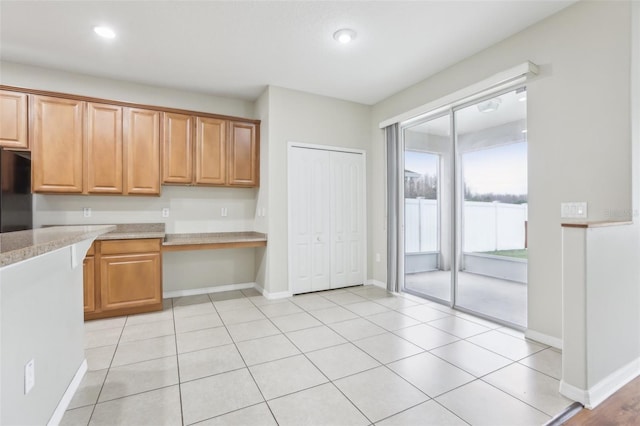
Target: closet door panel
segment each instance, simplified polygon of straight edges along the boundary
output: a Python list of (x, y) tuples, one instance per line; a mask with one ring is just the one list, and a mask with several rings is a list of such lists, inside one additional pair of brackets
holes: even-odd
[(289, 189), (290, 207), (290, 233), (289, 254), (291, 287), (294, 294), (311, 291), (311, 269), (310, 262), (312, 258), (311, 247), (310, 216), (310, 192), (304, 188), (310, 187), (311, 175), (305, 172), (305, 167), (308, 171), (310, 159), (305, 157), (300, 150), (291, 150), (290, 166), (290, 185)]
[(333, 248), (333, 278), (332, 287), (340, 287), (364, 283), (365, 279), (364, 262), (365, 223), (364, 204), (364, 157), (360, 154), (332, 152), (333, 185), (332, 183), (333, 222), (334, 226), (332, 232)]
[(310, 214), (312, 227), (311, 231), (313, 245), (312, 254), (313, 258), (312, 277), (312, 290), (317, 291), (331, 288), (331, 227), (330, 216), (327, 210), (330, 204), (330, 156), (328, 152), (317, 150), (309, 150), (312, 157), (311, 166), (311, 184), (308, 189), (312, 196)]
[(331, 238), (332, 242), (332, 278), (331, 287), (336, 288), (345, 286), (347, 282), (347, 267), (349, 263), (347, 259), (348, 251), (348, 238), (345, 225), (346, 211), (348, 207), (348, 190), (345, 186), (346, 181), (345, 176), (345, 172), (346, 164), (342, 156), (337, 153), (331, 153), (331, 205), (330, 210), (331, 216), (332, 234)]
[(290, 219), (291, 223), (290, 248), (290, 265), (292, 284), (292, 290), (294, 294), (330, 288), (330, 222), (326, 212), (329, 202), (329, 155), (321, 151), (297, 148), (291, 150), (290, 203)]

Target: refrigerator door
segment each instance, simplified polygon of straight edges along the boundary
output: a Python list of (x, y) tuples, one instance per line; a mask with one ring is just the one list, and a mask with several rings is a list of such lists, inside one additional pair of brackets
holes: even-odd
[(31, 183), (31, 162), (28, 152), (17, 152), (0, 149), (0, 232), (9, 232), (28, 229), (32, 229), (32, 206)]

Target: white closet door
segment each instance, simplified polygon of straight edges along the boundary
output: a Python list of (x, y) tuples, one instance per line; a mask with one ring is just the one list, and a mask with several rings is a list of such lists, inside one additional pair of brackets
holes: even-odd
[(290, 220), (292, 224), (290, 231), (290, 249), (289, 258), (292, 283), (291, 287), (294, 294), (327, 289), (331, 287), (331, 259), (330, 254), (331, 230), (330, 217), (327, 213), (327, 209), (330, 203), (330, 155), (328, 151), (300, 148), (292, 148), (289, 153), (290, 171)]
[(331, 221), (332, 233), (331, 237), (332, 275), (331, 287), (335, 288), (364, 283), (365, 279), (364, 262), (365, 239), (364, 190), (364, 158), (361, 154), (341, 152), (331, 152)]

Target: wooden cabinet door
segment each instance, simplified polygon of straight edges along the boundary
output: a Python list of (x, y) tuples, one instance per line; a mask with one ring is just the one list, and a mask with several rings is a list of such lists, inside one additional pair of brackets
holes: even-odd
[(32, 151), (32, 187), (34, 192), (69, 193), (81, 193), (83, 189), (83, 118), (84, 102), (80, 101), (59, 98), (40, 96), (33, 96), (31, 100), (32, 120), (32, 128), (30, 144)]
[(27, 133), (28, 119), (28, 106), (27, 108), (28, 99), (27, 94), (2, 90), (0, 93), (0, 146), (16, 149), (29, 149)]
[(95, 302), (95, 260), (94, 256), (88, 256), (84, 258), (83, 267), (83, 286), (84, 308), (84, 313), (90, 312), (94, 312), (96, 307)]
[(197, 117), (196, 122), (196, 166), (195, 183), (209, 185), (224, 185), (226, 181), (226, 121), (212, 118)]
[(163, 148), (162, 152), (163, 166), (163, 183), (170, 183), (191, 184), (193, 180), (193, 117), (188, 115), (172, 113), (163, 113)]
[(229, 122), (229, 134), (230, 140), (228, 144), (229, 150), (228, 155), (227, 184), (233, 186), (258, 186), (259, 175), (257, 126), (253, 123), (235, 122)]
[(132, 308), (153, 304), (162, 304), (162, 292), (160, 283), (161, 265), (160, 253), (142, 253), (138, 254), (104, 255), (100, 256), (100, 277), (101, 307), (103, 311)]
[(125, 183), (125, 194), (139, 195), (160, 195), (160, 115), (158, 111), (134, 108), (124, 108)]
[(87, 135), (85, 148), (86, 162), (85, 193), (94, 194), (106, 193), (119, 194), (123, 193), (123, 164), (122, 141), (122, 107), (104, 104), (87, 103)]

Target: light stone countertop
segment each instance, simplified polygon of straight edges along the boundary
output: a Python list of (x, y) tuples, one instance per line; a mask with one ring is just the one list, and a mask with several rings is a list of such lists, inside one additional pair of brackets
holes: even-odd
[(0, 267), (7, 266), (31, 258), (42, 255), (60, 248), (107, 233), (116, 229), (115, 225), (95, 225), (91, 226), (57, 226), (32, 230), (20, 231), (4, 233), (0, 234)]
[(216, 233), (195, 233), (173, 234), (167, 234), (163, 246), (176, 245), (207, 244), (237, 243), (240, 242), (267, 242), (267, 235), (263, 233), (253, 232), (218, 232)]
[(115, 224), (115, 230), (100, 236), (96, 240), (109, 240), (130, 239), (165, 238), (165, 223), (135, 223), (133, 224)]

